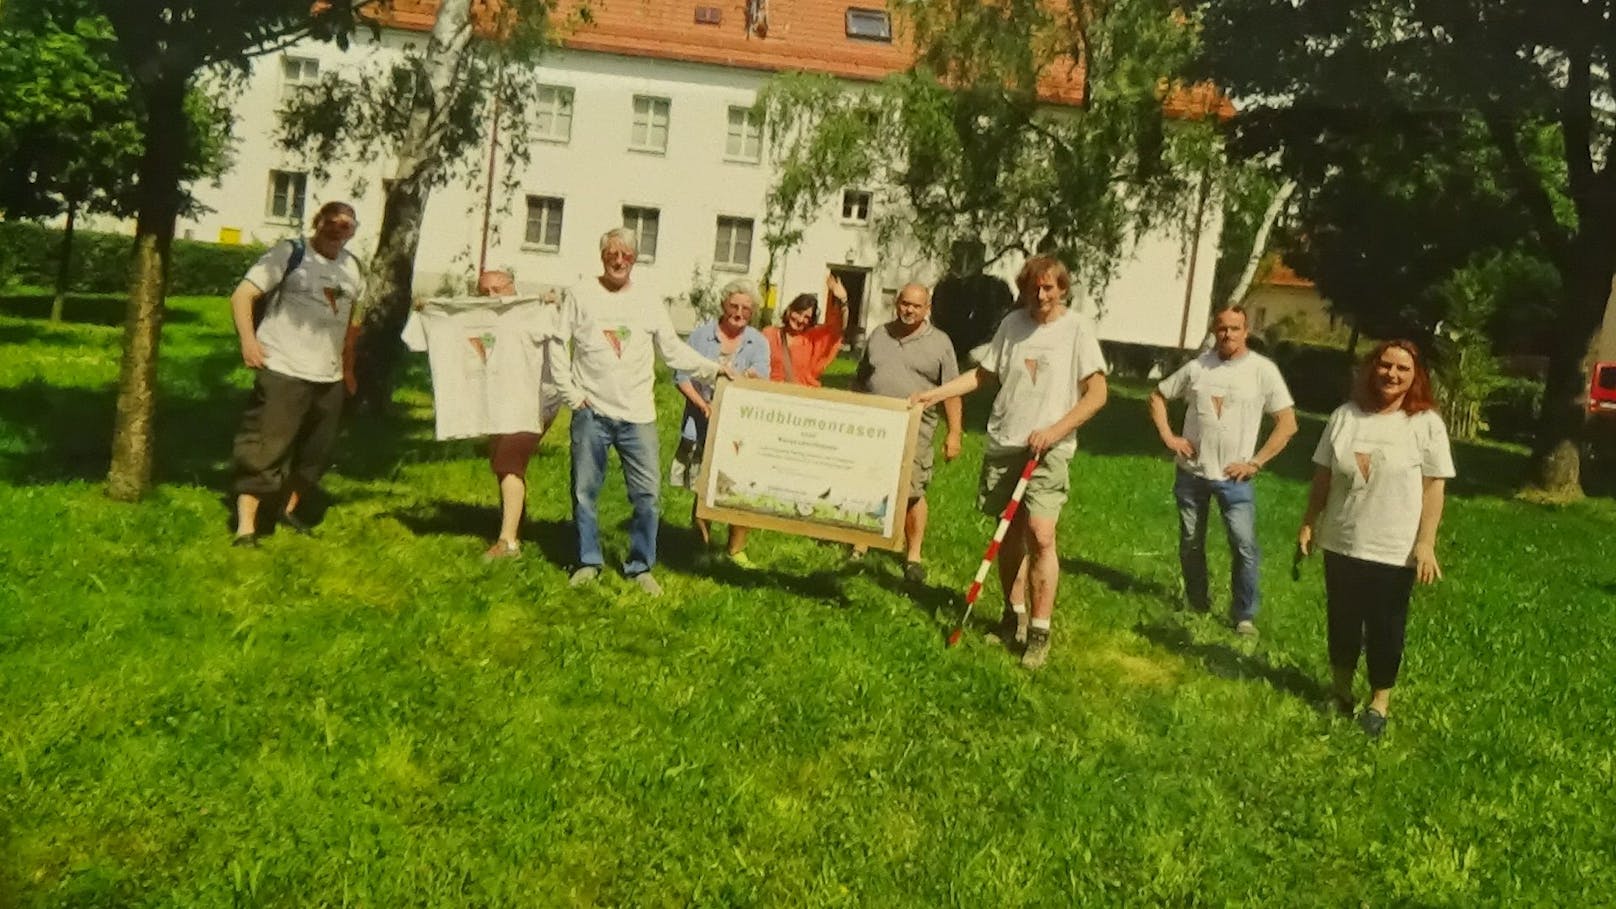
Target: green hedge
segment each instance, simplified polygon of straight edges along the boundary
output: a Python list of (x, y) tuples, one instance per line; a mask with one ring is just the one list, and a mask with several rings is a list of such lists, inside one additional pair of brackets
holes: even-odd
[[(173, 243), (170, 268), (169, 294), (181, 295), (227, 295), (265, 248), (257, 245), (228, 245), (176, 239)], [(0, 222), (0, 288), (14, 283), (54, 288), (63, 232), (29, 222)], [(120, 292), (128, 288), (128, 270), (133, 240), (129, 235), (75, 230), (69, 291), (85, 293)]]

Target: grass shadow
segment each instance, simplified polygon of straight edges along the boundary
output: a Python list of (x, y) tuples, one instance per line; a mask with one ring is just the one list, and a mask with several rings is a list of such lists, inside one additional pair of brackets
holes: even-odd
[(1196, 641), (1187, 626), (1173, 621), (1156, 620), (1152, 622), (1142, 622), (1134, 627), (1134, 632), (1157, 646), (1198, 663), (1214, 676), (1235, 681), (1254, 679), (1263, 682), (1278, 692), (1296, 697), (1313, 706), (1328, 697), (1327, 687), (1297, 666), (1275, 666), (1260, 654), (1245, 654), (1227, 644)]
[(1171, 606), (1179, 604), (1179, 589), (1154, 580), (1141, 577), (1111, 566), (1100, 564), (1077, 556), (1062, 556), (1060, 562), (1063, 572), (1086, 576), (1097, 581), (1115, 592), (1127, 595), (1140, 595), (1160, 600)]

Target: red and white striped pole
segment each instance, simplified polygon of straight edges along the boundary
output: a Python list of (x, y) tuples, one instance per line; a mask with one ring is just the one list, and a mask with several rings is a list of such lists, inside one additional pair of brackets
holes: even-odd
[(947, 637), (947, 646), (952, 647), (957, 644), (969, 619), (974, 604), (979, 596), (986, 576), (1001, 547), (1002, 541), (1018, 510), (1031, 476), (1036, 468), (1039, 458), (1035, 454), (1027, 462), (1004, 510), (993, 537), (965, 597), (965, 608), (957, 626)]

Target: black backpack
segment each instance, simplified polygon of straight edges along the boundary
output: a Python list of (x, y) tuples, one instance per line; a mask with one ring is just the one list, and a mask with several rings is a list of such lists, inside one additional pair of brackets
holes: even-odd
[(281, 290), (287, 278), (300, 267), (304, 259), (306, 249), (304, 239), (300, 237), (289, 241), (292, 246), (287, 265), (280, 281), (260, 295), (254, 302), (252, 315), (254, 330), (258, 329), (273, 304), (279, 300)]

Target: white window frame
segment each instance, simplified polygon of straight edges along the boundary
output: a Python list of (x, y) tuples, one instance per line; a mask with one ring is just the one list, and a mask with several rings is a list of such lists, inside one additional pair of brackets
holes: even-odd
[[(526, 202), (522, 249), (544, 252), (559, 252), (564, 233), (565, 199), (561, 196), (537, 194), (527, 194)], [(538, 240), (532, 239), (536, 211), (541, 212), (538, 221)], [(555, 239), (553, 243), (546, 240), (551, 226), (554, 227)]]
[[(307, 209), (307, 192), (308, 176), (306, 172), (271, 169), (269, 173), (266, 204), (266, 220), (273, 223), (301, 224)], [(284, 204), (278, 205), (278, 199), (284, 199)]]
[(872, 191), (853, 188), (847, 188), (843, 190), (841, 205), (841, 220), (843, 224), (867, 225), (872, 221), (874, 196)]
[[(661, 209), (655, 206), (627, 204), (622, 206), (622, 226), (634, 233), (637, 251), (636, 256), (636, 264), (650, 264), (655, 262), (660, 232), (660, 221)], [(647, 232), (645, 228), (648, 223), (652, 228)], [(631, 222), (631, 212), (634, 218)]]
[[(574, 89), (566, 85), (539, 85), (535, 103), (535, 138), (541, 141), (559, 144), (569, 144), (574, 114)], [(550, 117), (550, 129), (546, 130), (541, 124), (544, 116)]]
[[(633, 95), (629, 148), (633, 151), (652, 154), (666, 154), (671, 130), (671, 99), (660, 95)], [(655, 141), (659, 106), (661, 119), (662, 141), (659, 146)]]
[(881, 9), (854, 7), (848, 7), (845, 14), (844, 23), (846, 36), (851, 39), (883, 43), (892, 43), (891, 15), (888, 11)]
[[(755, 218), (735, 215), (718, 215), (716, 223), (713, 268), (717, 270), (745, 273), (750, 270), (752, 250), (752, 243), (755, 238), (756, 226)], [(744, 259), (736, 260), (738, 228), (745, 226), (747, 238), (744, 248)], [(727, 247), (721, 254), (720, 243)], [(725, 238), (726, 230), (730, 233), (726, 243)]]
[(764, 122), (761, 114), (751, 107), (731, 104), (728, 109), (724, 160), (745, 163), (760, 163), (762, 156)]
[(281, 72), (282, 82), (282, 96), (287, 97), (299, 89), (317, 84), (319, 80), (321, 67), (318, 58), (289, 54), (285, 54), (282, 58)]

